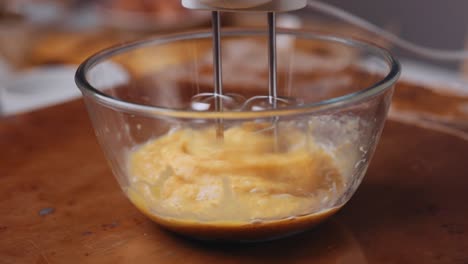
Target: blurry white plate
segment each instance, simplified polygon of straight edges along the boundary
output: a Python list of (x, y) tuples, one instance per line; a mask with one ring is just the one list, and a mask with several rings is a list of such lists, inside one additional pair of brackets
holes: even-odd
[(74, 82), (74, 78), (76, 66), (58, 66), (56, 67), (45, 67), (37, 68), (26, 71), (18, 72), (8, 77), (2, 86), (1, 106), (3, 115), (8, 115), (32, 110), (60, 103), (71, 100), (75, 98), (80, 97), (80, 93)]

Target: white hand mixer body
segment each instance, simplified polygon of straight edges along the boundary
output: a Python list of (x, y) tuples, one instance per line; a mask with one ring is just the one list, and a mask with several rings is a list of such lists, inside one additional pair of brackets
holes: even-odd
[(307, 4), (307, 0), (182, 0), (182, 5), (187, 8), (194, 9), (217, 11), (247, 12), (286, 12), (300, 9), (304, 8)]

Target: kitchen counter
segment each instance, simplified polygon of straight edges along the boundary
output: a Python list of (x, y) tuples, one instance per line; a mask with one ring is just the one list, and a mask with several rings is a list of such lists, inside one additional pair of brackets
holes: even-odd
[[(281, 240), (256, 244), (217, 244), (188, 240), (161, 229), (135, 209), (121, 191), (109, 168), (97, 143), (82, 101), (74, 101), (33, 112), (0, 118), (0, 220), (0, 263), (239, 263), (468, 263), (468, 168), (467, 164), (468, 150), (467, 119), (465, 112), (451, 109), (459, 105), (465, 105), (467, 100), (464, 96), (442, 94), (413, 85), (401, 84), (397, 90), (390, 119), (387, 123), (375, 155), (364, 181), (353, 198), (337, 215), (313, 230)], [(442, 103), (424, 103), (432, 98), (440, 98)]]

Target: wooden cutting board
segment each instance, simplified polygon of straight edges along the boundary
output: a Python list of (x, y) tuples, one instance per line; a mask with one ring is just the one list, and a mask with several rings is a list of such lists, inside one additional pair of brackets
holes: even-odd
[(82, 101), (76, 101), (23, 115), (0, 119), (0, 259), (1, 263), (241, 263), (468, 263), (468, 138), (464, 134), (448, 133), (390, 120), (386, 125), (380, 144), (363, 183), (351, 201), (331, 220), (311, 231), (282, 240), (257, 244), (226, 244), (220, 245), (191, 241), (162, 230), (141, 214), (127, 201), (109, 170), (94, 135)]

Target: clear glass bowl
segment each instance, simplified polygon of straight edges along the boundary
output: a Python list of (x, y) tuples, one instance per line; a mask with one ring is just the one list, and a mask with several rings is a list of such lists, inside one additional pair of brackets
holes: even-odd
[(223, 68), (223, 111), (216, 110), (213, 92), (211, 33), (207, 31), (184, 33), (158, 37), (109, 49), (95, 55), (82, 64), (76, 73), (76, 82), (83, 94), (96, 134), (111, 168), (124, 192), (138, 209), (165, 228), (194, 238), (245, 241), (272, 239), (299, 232), (318, 224), (339, 210), (355, 192), (362, 180), (378, 142), (392, 97), (393, 87), (399, 76), (401, 66), (386, 50), (359, 41), (301, 31), (278, 31), (278, 98), (276, 109), (267, 96), (268, 88), (266, 31), (242, 28), (224, 31), (222, 40)]

